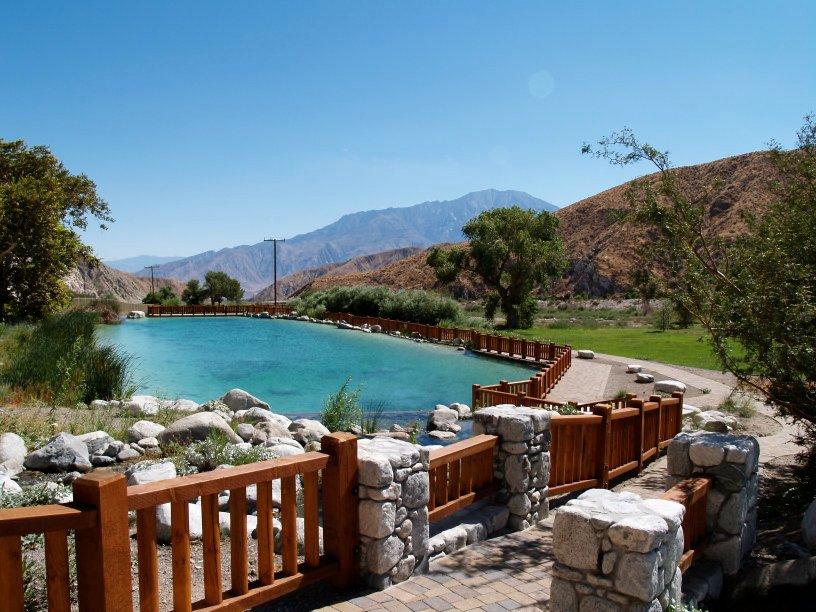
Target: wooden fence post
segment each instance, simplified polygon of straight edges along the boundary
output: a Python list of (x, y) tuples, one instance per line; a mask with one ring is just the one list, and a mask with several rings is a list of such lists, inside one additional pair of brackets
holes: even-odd
[(335, 558), (340, 566), (338, 572), (331, 580), (337, 588), (348, 588), (356, 582), (358, 575), (358, 562), (357, 557), (359, 549), (358, 516), (358, 497), (357, 438), (352, 433), (338, 432), (323, 436), (321, 443), (322, 452), (330, 456), (329, 462), (323, 473), (323, 523), (325, 552)]
[(677, 391), (672, 393), (672, 397), (677, 398), (678, 402), (676, 415), (674, 421), (676, 424), (675, 430), (670, 433), (672, 438), (676, 435), (682, 431), (683, 413), (684, 393)]
[(107, 471), (98, 471), (81, 477), (73, 481), (73, 500), (77, 504), (94, 508), (98, 514), (97, 524), (92, 528), (77, 530), (75, 534), (79, 609), (84, 612), (132, 612), (131, 559), (126, 478), (122, 475)]
[(471, 405), (472, 405), (474, 411), (479, 406), (480, 398), (480, 393), (481, 385), (477, 384), (472, 384), (472, 401)]
[(599, 429), (600, 437), (598, 453), (597, 478), (601, 488), (608, 488), (609, 484), (609, 471), (611, 451), (611, 419), (612, 407), (605, 404), (597, 404), (591, 407), (592, 413), (602, 417), (601, 425)]
[(659, 451), (661, 441), (665, 438), (663, 437), (665, 428), (664, 408), (662, 402), (662, 397), (657, 395), (653, 395), (649, 397), (649, 401), (658, 403), (658, 431), (656, 447)]
[(637, 462), (638, 463), (637, 470), (639, 474), (642, 471), (644, 462), (643, 460), (644, 446), (644, 428), (645, 422), (644, 402), (641, 400), (633, 400), (631, 403), (631, 407), (638, 409), (638, 416), (636, 419), (636, 442), (638, 451)]

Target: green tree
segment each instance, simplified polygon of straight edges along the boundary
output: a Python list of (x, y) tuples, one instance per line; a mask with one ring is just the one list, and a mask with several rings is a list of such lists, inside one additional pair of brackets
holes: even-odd
[(523, 209), (518, 206), (486, 210), (463, 226), (463, 232), (469, 241), (468, 246), (449, 249), (433, 248), (426, 261), (435, 271), (440, 282), (450, 283), (463, 271), (468, 270), (478, 275), (491, 291), (486, 300), (486, 315), (491, 319), (498, 307), (505, 315), (507, 328), (530, 327), (537, 307), (532, 292), (537, 287), (546, 287), (551, 279), (559, 275), (565, 267), (564, 246), (557, 234), (558, 219), (550, 213)]
[(180, 305), (181, 302), (170, 286), (165, 286), (154, 292), (150, 292), (143, 298), (142, 303), (147, 304), (176, 305)]
[(206, 298), (206, 292), (197, 279), (190, 279), (187, 283), (182, 293), (181, 298), (184, 303), (188, 305), (200, 305)]
[(760, 394), (782, 414), (804, 423), (812, 437), (816, 420), (816, 122), (807, 116), (795, 149), (787, 151), (773, 143), (770, 153), (778, 174), (770, 185), (775, 198), (764, 214), (746, 214), (747, 233), (727, 241), (718, 237), (706, 214), (719, 193), (715, 185), (701, 192), (690, 192), (671, 165), (667, 153), (639, 141), (628, 129), (601, 140), (597, 149), (585, 144), (583, 151), (622, 165), (646, 160), (657, 168), (656, 174), (634, 181), (626, 194), (631, 205), (629, 219), (647, 228), (653, 237), (652, 245), (658, 277), (672, 301), (690, 313), (707, 328), (713, 349), (725, 369)]
[(244, 292), (239, 281), (220, 271), (208, 271), (205, 275), (204, 291), (206, 292), (206, 296), (210, 299), (212, 304), (219, 303), (223, 301), (238, 302), (243, 298)]
[(0, 139), (0, 321), (37, 320), (66, 306), (69, 300), (69, 293), (62, 279), (82, 257), (94, 262), (90, 248), (82, 243), (77, 231), (87, 228), (89, 216), (98, 219), (102, 228), (112, 221), (107, 203), (98, 196), (95, 185), (86, 175), (72, 175), (47, 148), (42, 146), (29, 147), (22, 141), (7, 141)]

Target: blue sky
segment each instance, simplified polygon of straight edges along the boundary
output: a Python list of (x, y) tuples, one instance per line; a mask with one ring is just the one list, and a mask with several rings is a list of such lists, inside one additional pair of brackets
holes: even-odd
[(88, 231), (87, 239), (105, 259), (143, 254), (180, 255), (258, 241), (268, 235), (289, 236), (323, 226), (347, 212), (450, 198), (487, 187), (519, 189), (563, 206), (635, 176), (639, 170), (614, 168), (579, 154), (580, 145), (626, 125), (650, 143), (669, 149), (676, 164), (691, 164), (761, 148), (773, 137), (789, 145), (804, 113), (816, 111), (816, 2), (585, 2), (568, 7), (542, 2), (24, 2), (0, 1), (0, 137), (48, 145), (74, 171), (91, 175), (118, 220), (108, 232)]

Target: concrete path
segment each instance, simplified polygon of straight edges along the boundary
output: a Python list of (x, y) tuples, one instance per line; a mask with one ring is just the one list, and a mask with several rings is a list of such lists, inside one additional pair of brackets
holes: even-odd
[(552, 391), (547, 395), (547, 399), (558, 401), (564, 401), (587, 402), (603, 398), (612, 366), (590, 360), (585, 360), (574, 357), (570, 367)]

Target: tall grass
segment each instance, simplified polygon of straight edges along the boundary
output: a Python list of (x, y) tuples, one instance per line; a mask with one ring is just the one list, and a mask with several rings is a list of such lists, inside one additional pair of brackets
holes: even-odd
[(82, 402), (88, 403), (95, 399), (118, 399), (129, 395), (136, 389), (131, 374), (132, 358), (113, 347), (98, 345), (93, 329), (99, 320), (98, 315), (92, 312), (72, 311), (45, 319), (37, 324), (4, 329), (5, 335), (10, 335), (3, 344), (3, 363), (0, 369), (0, 381), (16, 395), (67, 406)]
[(325, 312), (346, 312), (360, 316), (376, 316), (420, 323), (436, 325), (443, 321), (455, 322), (462, 319), (461, 308), (455, 300), (428, 291), (418, 290), (402, 290), (394, 291), (384, 287), (360, 286), (356, 287), (335, 287), (310, 294), (306, 297), (290, 300), (289, 304), (298, 312), (321, 318)]
[(363, 416), (360, 400), (362, 390), (360, 386), (350, 391), (351, 377), (349, 377), (341, 386), (337, 392), (329, 396), (326, 401), (320, 417), (322, 424), (332, 432), (349, 431), (352, 427), (360, 424)]

